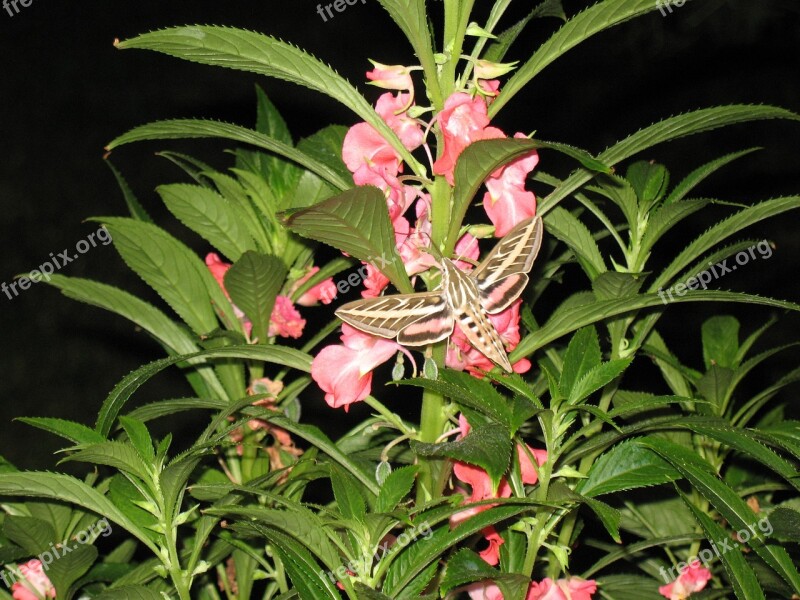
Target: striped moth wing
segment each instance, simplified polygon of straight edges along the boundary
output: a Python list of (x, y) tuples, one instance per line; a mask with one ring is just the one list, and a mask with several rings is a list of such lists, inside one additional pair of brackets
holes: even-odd
[(453, 312), (444, 294), (440, 292), (420, 292), (422, 293), (392, 295), (375, 298), (358, 300), (348, 303), (336, 310), (335, 314), (345, 322), (362, 331), (385, 338), (397, 338), (398, 343), (410, 346), (419, 346), (431, 344), (447, 338), (451, 335), (454, 327)]
[(476, 281), (480, 295), (480, 303), (487, 314), (496, 314), (504, 310), (520, 296), (528, 282), (527, 274), (531, 269), (541, 246), (543, 234), (543, 226), (541, 217), (537, 216), (517, 224), (506, 236), (500, 240), (489, 254), (476, 268), (471, 275)]

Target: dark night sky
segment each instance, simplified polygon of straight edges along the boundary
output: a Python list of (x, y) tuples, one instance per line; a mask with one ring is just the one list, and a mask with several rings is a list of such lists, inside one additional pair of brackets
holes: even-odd
[[(254, 118), (254, 83), (262, 84), (299, 138), (331, 122), (350, 124), (356, 120), (345, 108), (302, 88), (244, 73), (196, 65), (146, 51), (115, 51), (111, 42), (153, 29), (189, 23), (223, 24), (264, 32), (300, 45), (330, 63), (353, 82), (361, 82), (370, 57), (385, 63), (411, 62), (410, 52), (376, 0), (356, 4), (324, 24), (313, 0), (155, 2), (59, 2), (36, 0), (13, 17), (0, 10), (0, 67), (2, 73), (0, 137), (0, 282), (7, 282), (97, 230), (89, 216), (124, 214), (117, 186), (102, 159), (104, 143), (131, 127), (152, 120), (177, 117), (208, 117), (250, 125)], [(777, 104), (800, 113), (800, 4), (795, 0), (696, 0), (662, 18), (657, 12), (602, 34), (551, 66), (508, 106), (497, 123), (508, 131), (536, 129), (538, 137), (575, 144), (593, 152), (664, 116), (716, 104), (747, 102)], [(39, 468), (49, 465), (58, 441), (11, 420), (22, 415), (73, 417), (90, 424), (105, 394), (130, 370), (160, 356), (160, 349), (123, 320), (69, 300), (40, 283), (11, 300), (0, 294), (0, 330), (4, 334), (0, 365), (0, 400), (5, 408), (0, 427), (0, 453), (22, 467)], [(747, 202), (800, 191), (798, 138), (800, 123), (781, 122), (739, 126), (654, 149), (642, 157), (666, 162), (678, 178), (696, 166), (729, 151), (757, 145), (767, 149), (707, 182), (700, 192), (727, 200)], [(115, 151), (113, 159), (157, 221), (201, 252), (208, 250), (160, 209), (154, 189), (158, 184), (182, 180), (179, 171), (153, 152), (168, 148), (197, 154), (221, 168), (228, 166), (224, 141), (137, 144)], [(724, 287), (799, 301), (797, 215), (791, 214), (753, 228), (750, 235), (774, 239), (778, 247), (771, 259), (725, 281)], [(62, 272), (116, 284), (150, 299), (153, 295), (127, 270), (111, 246), (97, 246)], [(669, 340), (697, 339), (696, 323), (723, 308), (677, 307), (664, 323)], [(186, 393), (177, 374), (163, 376), (142, 391), (142, 399), (168, 398)], [(509, 54), (522, 59), (556, 26), (555, 20), (543, 20)], [(768, 316), (766, 309), (738, 309), (747, 332)], [(798, 318), (788, 318), (778, 330), (774, 340), (787, 340), (797, 333)], [(689, 233), (697, 233), (726, 213), (722, 210), (688, 224)], [(563, 175), (564, 162), (542, 153), (542, 168)], [(662, 249), (664, 260), (670, 259), (686, 239), (676, 239)], [(682, 351), (684, 359), (697, 360), (697, 344)], [(569, 14), (588, 3), (566, 0)], [(370, 101), (378, 92), (360, 84)], [(774, 377), (778, 368), (764, 370), (764, 377)], [(781, 367), (794, 366), (789, 356)]]

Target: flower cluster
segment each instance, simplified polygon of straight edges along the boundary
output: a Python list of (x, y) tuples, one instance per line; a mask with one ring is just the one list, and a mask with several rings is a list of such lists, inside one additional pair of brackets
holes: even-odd
[[(475, 141), (507, 137), (503, 131), (489, 124), (488, 104), (499, 92), (499, 81), (480, 79), (472, 90), (454, 92), (428, 124), (415, 119), (414, 86), (410, 73), (419, 67), (373, 63), (375, 68), (366, 74), (372, 85), (395, 91), (381, 94), (374, 109), (398, 137), (404, 148), (411, 152), (423, 146), (428, 156), (432, 156), (427, 143), (427, 134), (434, 125), (438, 126), (443, 146), (439, 157), (432, 165), (433, 174), (442, 176), (453, 186), (456, 162), (465, 148)], [(400, 153), (370, 124), (361, 121), (349, 129), (343, 142), (342, 157), (356, 185), (373, 185), (383, 191), (395, 236), (395, 243), (408, 275), (415, 276), (438, 266), (429, 249), (431, 241), (431, 198), (422, 184), (410, 185), (402, 175), (404, 166)], [(326, 393), (326, 402), (333, 407), (346, 407), (365, 398), (371, 391), (371, 370), (391, 358), (400, 347), (392, 341), (378, 340), (343, 325), (342, 345), (325, 347), (316, 357), (312, 367), (312, 377)], [(532, 152), (496, 170), (487, 180), (483, 204), (497, 237), (502, 237), (514, 226), (535, 214), (536, 202), (534, 194), (524, 188), (525, 179), (538, 163), (538, 153)], [(467, 371), (479, 377), (494, 366), (490, 360), (471, 345), (457, 326), (448, 344), (446, 366)], [(489, 317), (508, 350), (513, 349), (519, 342), (520, 300), (498, 314)], [(455, 245), (459, 268), (469, 270), (480, 255), (478, 239), (465, 232)], [(388, 278), (373, 265), (367, 264), (362, 297), (378, 297), (389, 284)], [(521, 373), (530, 369), (530, 362), (523, 358), (514, 365), (514, 370)], [(519, 132), (515, 137), (526, 137)]]
[(11, 586), (12, 595), (15, 600), (39, 600), (43, 598), (56, 598), (56, 591), (45, 572), (42, 562), (37, 559), (33, 559), (19, 566), (18, 571), (22, 577)]
[[(592, 596), (596, 591), (597, 585), (594, 580), (584, 580), (578, 577), (571, 577), (567, 579), (559, 579), (555, 581), (548, 577), (539, 582), (531, 582), (530, 586), (526, 595), (526, 600), (591, 600)], [(472, 600), (503, 600), (504, 596), (496, 584), (489, 582), (478, 582), (465, 588)]]

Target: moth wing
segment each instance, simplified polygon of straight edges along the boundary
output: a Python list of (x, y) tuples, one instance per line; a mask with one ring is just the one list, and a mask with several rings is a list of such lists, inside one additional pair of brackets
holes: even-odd
[(485, 311), (489, 314), (496, 314), (504, 310), (518, 298), (528, 283), (529, 279), (525, 273), (517, 273), (494, 281), (488, 284), (482, 289), (479, 288), (480, 292), (480, 302)]
[(454, 324), (452, 313), (444, 295), (439, 292), (424, 292), (412, 294), (401, 294), (353, 301), (341, 307), (334, 313), (345, 322), (364, 332), (386, 338), (398, 338), (398, 342), (407, 345), (425, 345), (447, 338), (452, 332)]
[(526, 274), (531, 270), (542, 243), (543, 233), (543, 226), (541, 217), (537, 216), (520, 223), (501, 239), (487, 256), (470, 275), (476, 279), (480, 291), (484, 292), (488, 288), (492, 288), (495, 283), (513, 274)]

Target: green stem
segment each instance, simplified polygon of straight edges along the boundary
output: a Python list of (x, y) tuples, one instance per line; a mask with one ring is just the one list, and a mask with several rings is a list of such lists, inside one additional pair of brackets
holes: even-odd
[[(443, 395), (426, 389), (423, 393), (420, 424), (419, 441), (426, 443), (435, 443), (442, 433), (447, 422), (446, 404)], [(442, 474), (447, 465), (445, 460), (430, 458), (420, 458), (419, 463), (421, 468), (417, 483), (417, 505), (440, 496), (444, 486), (442, 479)], [(438, 343), (433, 348), (433, 359), (440, 368), (444, 365), (446, 350), (446, 343)]]

